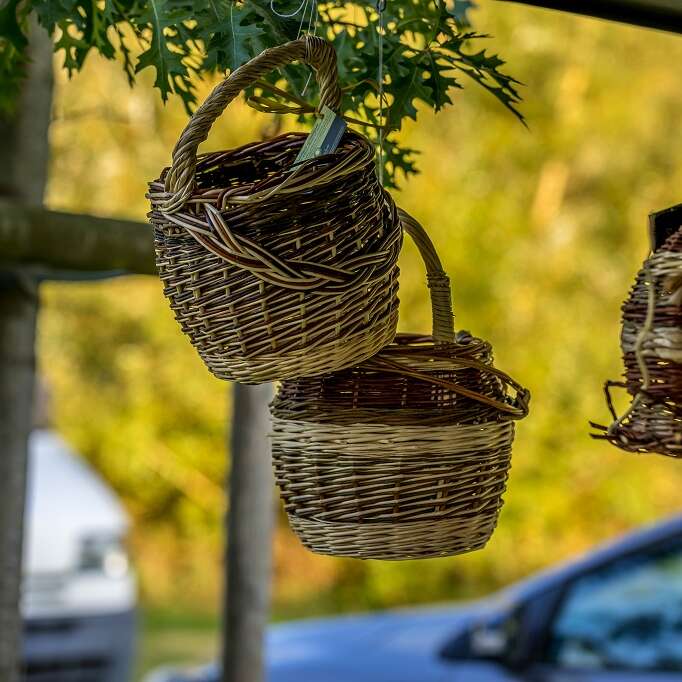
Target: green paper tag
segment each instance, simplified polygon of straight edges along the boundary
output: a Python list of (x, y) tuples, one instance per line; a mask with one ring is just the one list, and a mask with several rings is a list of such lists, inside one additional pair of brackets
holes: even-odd
[(323, 155), (331, 153), (336, 150), (346, 129), (347, 125), (343, 119), (326, 106), (322, 107), (322, 118), (318, 119), (295, 160), (295, 164)]

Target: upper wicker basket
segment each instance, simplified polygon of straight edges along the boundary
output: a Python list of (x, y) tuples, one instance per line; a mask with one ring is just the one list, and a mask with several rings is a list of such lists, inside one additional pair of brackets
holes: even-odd
[(371, 356), (393, 339), (397, 321), (397, 262), (402, 236), (396, 207), (375, 176), (373, 145), (359, 134), (347, 131), (335, 153), (293, 165), (306, 135), (289, 134), (236, 149), (197, 156), (197, 148), (227, 104), (269, 71), (298, 60), (313, 67), (320, 87), (320, 105), (338, 111), (341, 98), (334, 49), (327, 41), (310, 36), (264, 51), (218, 85), (191, 118), (174, 149), (172, 166), (149, 186), (157, 268), (176, 318), (210, 370), (219, 378), (253, 384), (291, 377), (316, 375), (353, 365)]
[(272, 452), (276, 478), (292, 528), (308, 548), (321, 554), (393, 560), (451, 555), (483, 548), (495, 528), (507, 481), (514, 430), (513, 421), (527, 415), (529, 393), (492, 364), (491, 345), (464, 332), (454, 333), (449, 283), (428, 237), (419, 224), (401, 210), (404, 230), (414, 238), (426, 262), (433, 310), (433, 337), (403, 334), (373, 358), (354, 367), (319, 377), (283, 381), (271, 407), (273, 421)]
[[(606, 382), (607, 403), (614, 420), (608, 427), (592, 424), (599, 432), (593, 436), (607, 440), (623, 450), (642, 453), (649, 452), (682, 458), (682, 225), (678, 222), (678, 229), (646, 260), (622, 309), (621, 347), (625, 366), (625, 382)], [(625, 387), (633, 398), (629, 408), (622, 416), (617, 416), (610, 393), (612, 387)]]

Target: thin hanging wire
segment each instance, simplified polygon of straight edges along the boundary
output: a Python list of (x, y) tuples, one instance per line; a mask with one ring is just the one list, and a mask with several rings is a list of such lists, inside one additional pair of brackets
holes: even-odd
[(311, 8), (307, 31), (308, 35), (317, 35), (318, 22), (319, 18), (318, 5), (318, 0), (313, 0), (311, 4)]
[[(297, 34), (297, 39), (306, 33), (310, 34), (314, 22), (316, 31), (317, 26), (317, 16), (318, 12), (317, 5), (318, 0), (302, 0), (297, 9), (292, 12), (288, 13), (279, 12), (275, 7), (275, 0), (270, 0), (270, 9), (272, 13), (281, 18), (292, 18), (301, 15), (300, 21)], [(306, 30), (303, 29), (307, 16), (308, 26)]]
[(273, 13), (277, 16), (281, 18), (292, 18), (296, 16), (304, 9), (304, 17), (305, 15), (305, 9), (311, 0), (302, 0), (300, 4), (296, 10), (290, 13), (282, 13), (278, 12), (275, 8), (275, 0), (270, 0), (270, 8)]
[[(318, 8), (318, 0), (302, 0), (297, 9), (290, 13), (280, 13), (275, 7), (275, 0), (270, 0), (270, 10), (277, 16), (281, 18), (292, 18), (301, 14), (301, 18), (298, 29), (297, 35), (297, 39), (301, 38), (303, 34), (312, 35), (316, 35), (317, 31), (319, 15)], [(312, 77), (312, 73), (310, 73), (302, 90), (300, 95), (305, 96)], [(306, 17), (308, 17), (308, 24), (307, 29), (303, 29), (306, 21)]]
[[(312, 0), (307, 33), (309, 35), (317, 35), (319, 15), (318, 8), (318, 0)], [(307, 90), (312, 78), (312, 72), (310, 72), (302, 91), (302, 96), (305, 96)], [(310, 32), (312, 27), (312, 33)]]
[(378, 68), (379, 102), (379, 133), (378, 137), (379, 155), (379, 182), (383, 187), (384, 181), (384, 160), (383, 156), (384, 132), (384, 122), (383, 118), (384, 112), (384, 91), (383, 54), (384, 26), (384, 17), (383, 13), (386, 8), (386, 0), (377, 0), (377, 9), (379, 16), (379, 38), (378, 59), (379, 63)]

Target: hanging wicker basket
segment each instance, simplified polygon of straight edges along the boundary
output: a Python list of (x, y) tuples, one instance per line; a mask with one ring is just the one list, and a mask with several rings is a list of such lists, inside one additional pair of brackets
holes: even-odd
[(284, 381), (271, 406), (273, 421), (272, 450), (276, 479), (293, 530), (310, 550), (323, 554), (391, 560), (437, 557), (472, 551), (484, 546), (495, 528), (508, 475), (515, 420), (526, 416), (530, 394), (505, 374), (493, 367), (491, 345), (464, 332), (454, 333), (449, 281), (428, 237), (419, 224), (401, 210), (404, 228), (415, 240), (426, 262), (433, 310), (434, 337), (403, 334), (373, 358), (354, 367), (320, 377)]
[[(646, 260), (622, 309), (621, 349), (623, 354), (625, 373), (623, 382), (608, 382), (605, 387), (608, 406), (614, 421), (608, 427), (592, 424), (598, 431), (593, 437), (605, 439), (625, 451), (644, 453), (649, 452), (682, 458), (682, 226)], [(633, 399), (627, 411), (621, 416), (617, 415), (610, 392), (613, 387), (625, 388)]]
[(266, 51), (236, 70), (217, 86), (192, 117), (174, 149), (172, 166), (149, 186), (157, 265), (165, 294), (182, 329), (213, 374), (220, 378), (254, 384), (296, 376), (312, 376), (350, 366), (370, 357), (394, 338), (397, 321), (397, 259), (401, 245), (401, 229), (396, 207), (376, 178), (373, 145), (359, 134), (347, 131), (335, 153), (294, 165), (294, 161), (307, 135), (289, 134), (236, 149), (197, 156), (197, 149), (230, 101), (268, 72), (294, 61), (304, 61), (314, 69), (320, 88), (320, 104), (338, 112), (341, 96), (337, 76), (335, 51), (327, 41), (309, 36)]

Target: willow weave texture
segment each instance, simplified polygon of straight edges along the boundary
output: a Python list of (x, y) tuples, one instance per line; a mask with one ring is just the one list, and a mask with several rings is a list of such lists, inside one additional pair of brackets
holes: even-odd
[(514, 431), (513, 421), (527, 415), (529, 395), (522, 387), (494, 367), (491, 345), (464, 332), (454, 333), (448, 280), (425, 232), (409, 215), (400, 213), (405, 230), (416, 240), (427, 264), (434, 316), (434, 336), (401, 334), (376, 356), (354, 367), (321, 376), (283, 381), (270, 409), (273, 417), (272, 453), (277, 483), (293, 530), (309, 549), (322, 554), (391, 560), (451, 555), (483, 548), (496, 526), (508, 475)]
[(299, 164), (294, 163), (306, 135), (289, 134), (232, 150), (197, 155), (198, 144), (205, 140), (214, 121), (237, 95), (270, 70), (297, 60), (312, 65), (320, 87), (320, 106), (338, 110), (341, 96), (333, 47), (321, 38), (306, 37), (266, 51), (238, 69), (218, 85), (192, 117), (174, 149), (173, 162), (149, 188), (157, 265), (165, 294), (180, 325), (212, 373), (223, 379), (259, 383), (291, 377), (316, 375), (353, 365), (371, 356), (394, 338), (397, 321), (398, 258), (402, 234), (396, 207), (376, 178), (373, 146), (359, 134), (347, 131), (335, 153)]
[[(607, 403), (614, 420), (608, 427), (592, 424), (598, 430), (594, 437), (605, 439), (625, 451), (637, 453), (656, 453), (678, 458), (682, 457), (682, 227), (645, 261), (622, 308), (621, 347), (625, 369), (623, 382), (606, 382)], [(623, 415), (617, 416), (610, 393), (613, 387), (624, 387), (632, 397), (631, 405)]]

